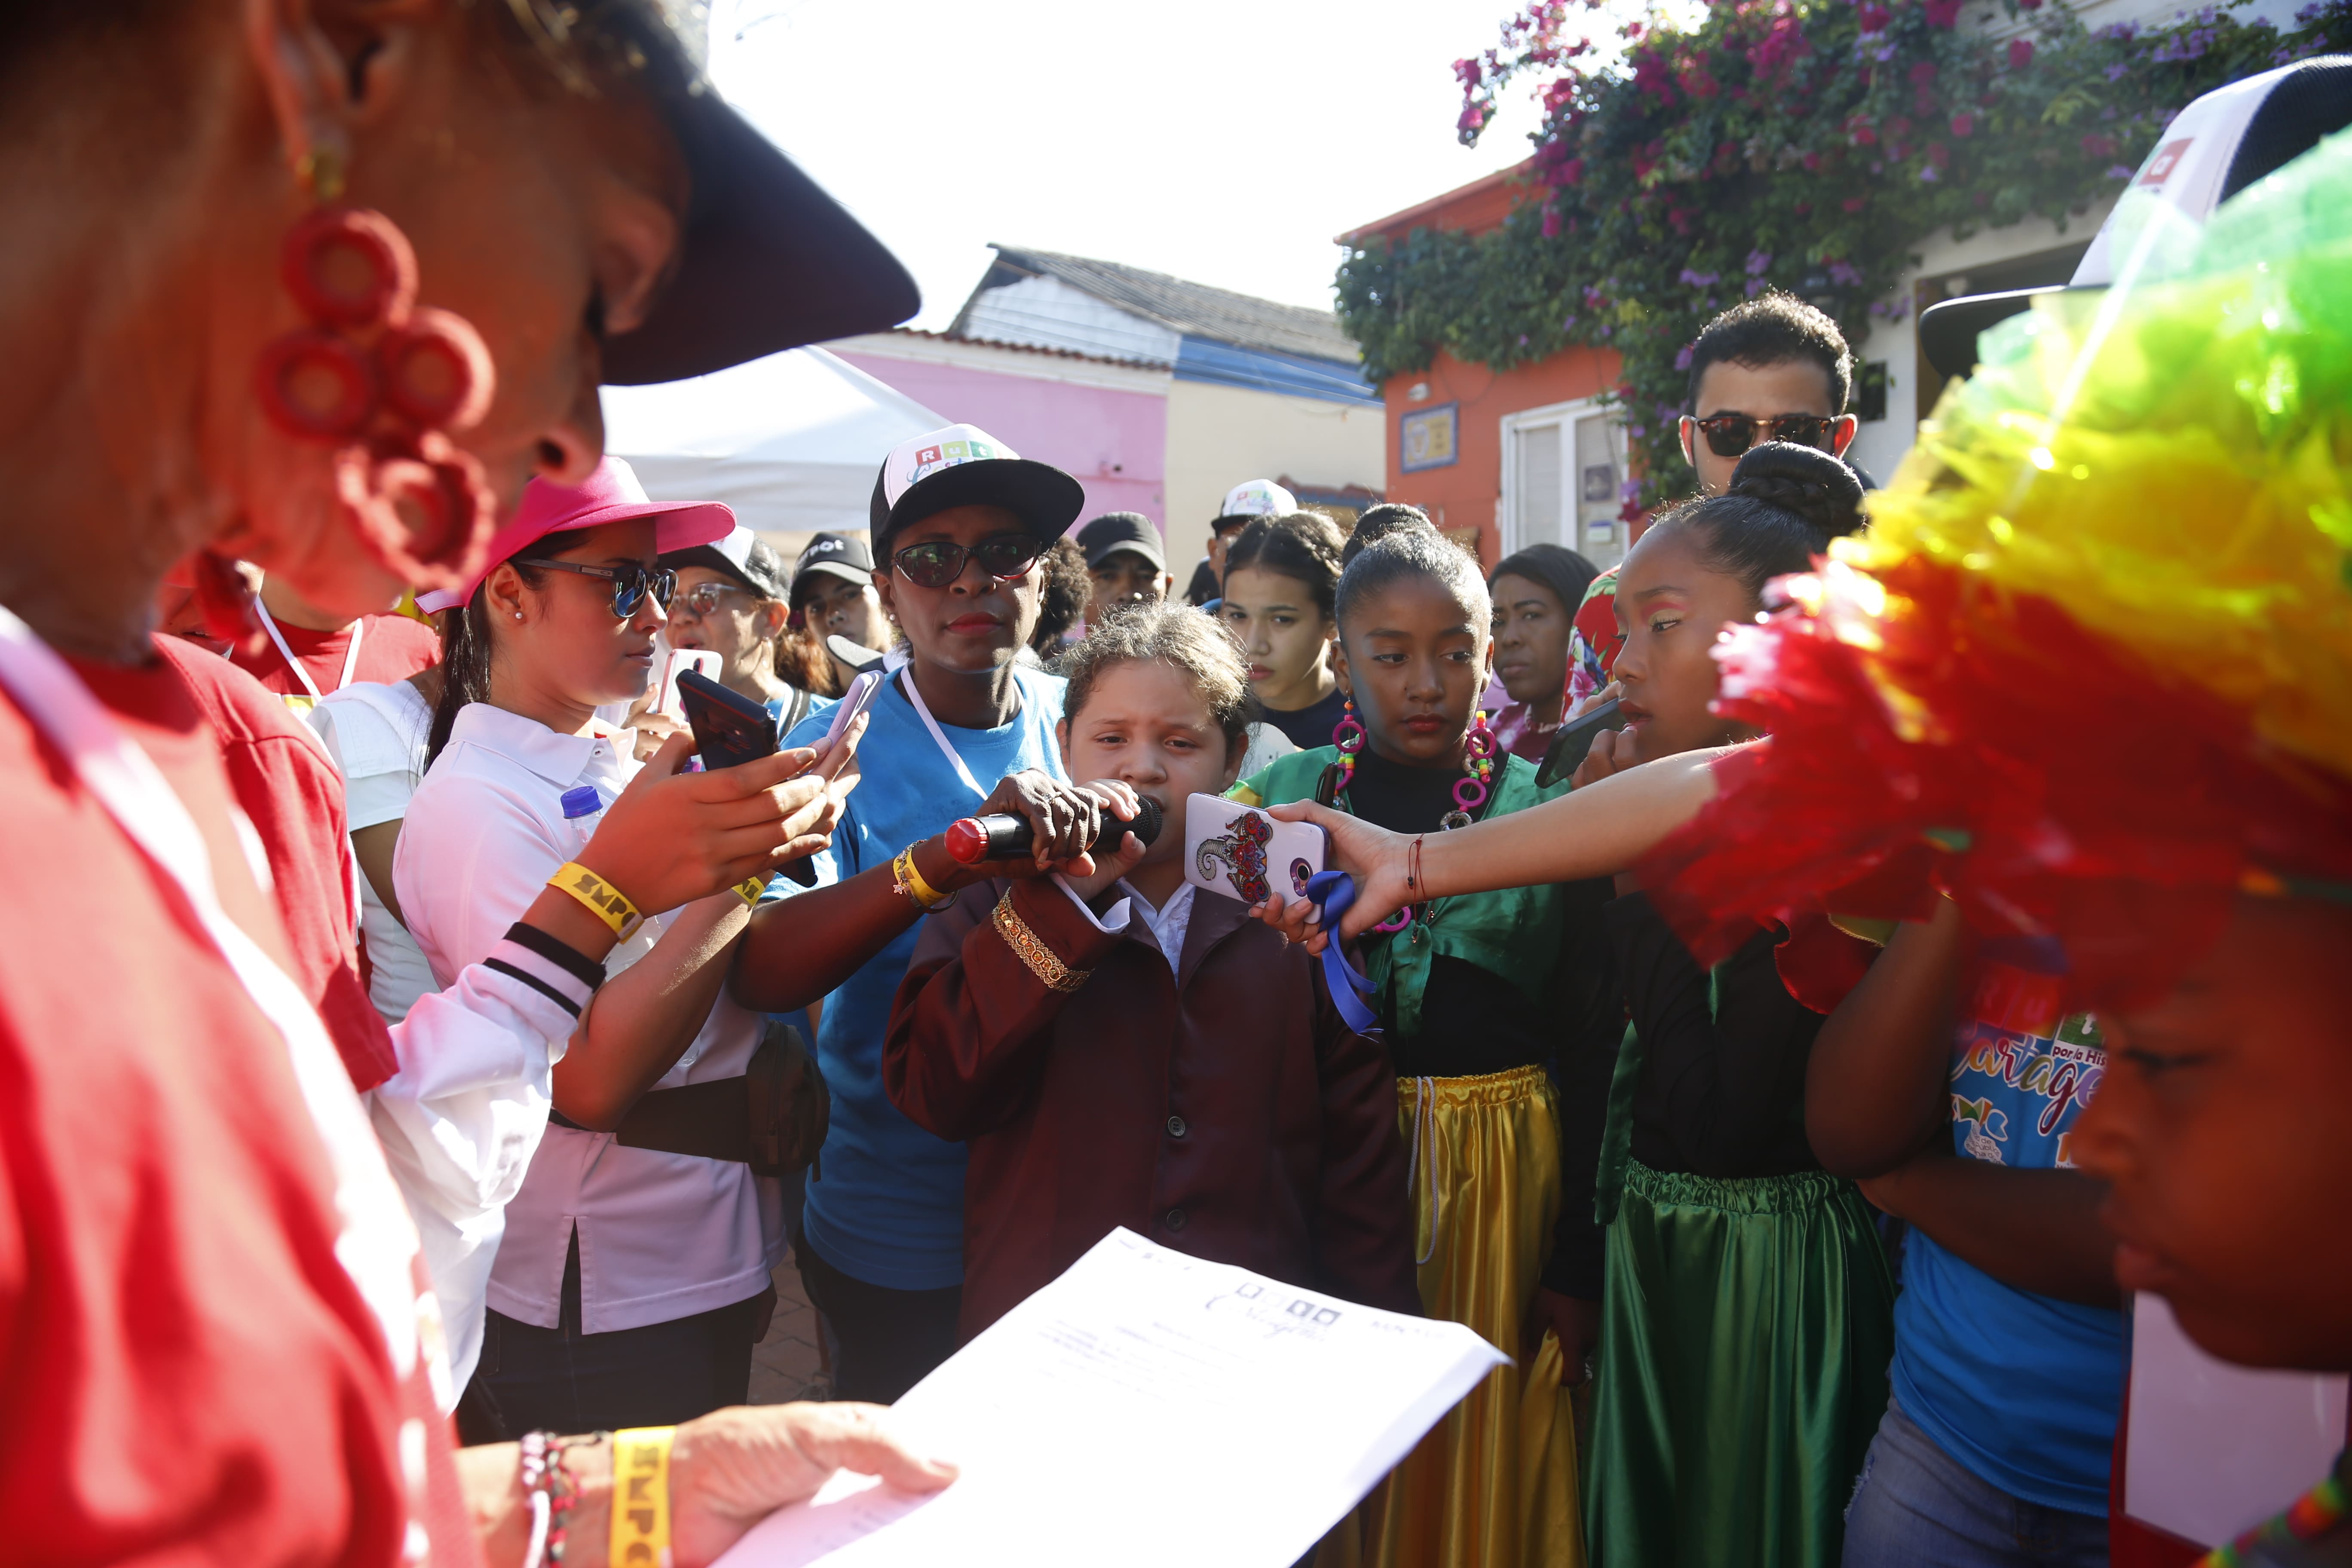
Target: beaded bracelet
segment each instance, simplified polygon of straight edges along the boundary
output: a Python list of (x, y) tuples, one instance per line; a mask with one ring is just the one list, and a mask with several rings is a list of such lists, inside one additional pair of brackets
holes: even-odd
[(541, 1568), (564, 1562), (568, 1531), (568, 1518), (578, 1499), (578, 1489), (562, 1460), (564, 1454), (576, 1447), (592, 1447), (611, 1439), (609, 1431), (568, 1439), (546, 1431), (534, 1431), (520, 1438), (520, 1479), (530, 1510), (531, 1524), (522, 1568)]
[(1082, 988), (1092, 971), (1072, 969), (1040, 939), (1013, 907), (1010, 888), (993, 909), (992, 922), (1000, 935), (1040, 983), (1055, 992), (1068, 994)]

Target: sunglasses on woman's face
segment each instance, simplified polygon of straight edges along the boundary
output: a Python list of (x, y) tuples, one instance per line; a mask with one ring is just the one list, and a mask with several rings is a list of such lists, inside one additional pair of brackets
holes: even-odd
[(669, 605), (672, 615), (684, 610), (698, 619), (714, 616), (726, 595), (739, 595), (748, 597), (756, 597), (749, 590), (730, 584), (705, 582), (683, 592)]
[(944, 589), (961, 577), (968, 562), (976, 561), (983, 572), (999, 581), (1024, 577), (1045, 552), (1045, 543), (1028, 534), (1008, 533), (990, 536), (969, 547), (950, 541), (929, 541), (894, 552), (892, 559), (898, 570), (913, 584), (929, 589)]
[(676, 591), (676, 574), (667, 568), (648, 568), (636, 563), (618, 567), (603, 567), (548, 558), (517, 558), (513, 563), (560, 571), (609, 581), (614, 584), (611, 605), (614, 616), (625, 620), (634, 616), (650, 593), (657, 607), (667, 605)]
[(1799, 415), (1786, 415), (1762, 419), (1742, 414), (1727, 413), (1695, 421), (1714, 455), (1723, 458), (1737, 458), (1747, 452), (1757, 440), (1759, 426), (1766, 431), (1762, 439), (1803, 445), (1827, 450), (1835, 418)]

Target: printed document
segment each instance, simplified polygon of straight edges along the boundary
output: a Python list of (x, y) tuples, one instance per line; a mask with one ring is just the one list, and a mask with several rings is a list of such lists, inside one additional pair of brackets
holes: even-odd
[(935, 1568), (939, 1564), (1220, 1564), (1222, 1568), (1288, 1568), (1381, 1479), (1443, 1415), (1506, 1358), (1469, 1329), (1356, 1305), (1167, 1249), (1120, 1228), (926, 1378), (894, 1407), (893, 1425), (917, 1448), (959, 1464), (961, 1479), (937, 1495), (905, 1495), (865, 1477), (837, 1475), (811, 1500), (772, 1514), (721, 1559), (719, 1568)]

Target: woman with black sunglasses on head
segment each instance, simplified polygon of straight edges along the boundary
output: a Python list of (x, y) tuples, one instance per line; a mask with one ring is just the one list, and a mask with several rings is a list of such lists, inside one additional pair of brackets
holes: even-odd
[[(605, 984), (563, 1048), (438, 1066), (442, 1077), (472, 1085), (442, 1100), (447, 1134), (411, 1141), (475, 1149), (471, 1191), (404, 1177), (448, 1327), (456, 1377), (475, 1373), (459, 1420), (474, 1441), (511, 1438), (537, 1429), (588, 1430), (674, 1424), (742, 1400), (783, 1245), (779, 1184), (751, 1174), (747, 1149), (637, 1136), (639, 1104), (684, 1106), (670, 1091), (725, 1098), (761, 1040), (764, 1022), (721, 994), (728, 963), (761, 881), (669, 910), (605, 905), (617, 936)], [(486, 957), (551, 876), (569, 876), (604, 812), (640, 771), (631, 736), (598, 723), (595, 709), (641, 694), (676, 577), (656, 555), (726, 537), (734, 521), (725, 506), (652, 503), (620, 461), (607, 458), (580, 488), (534, 480), (472, 587), (431, 599), (451, 616), (444, 689), (429, 736), (427, 771), (406, 811), (393, 870), (402, 910), (439, 984)]]
[[(1061, 764), (1055, 730), (1063, 713), (1063, 681), (1022, 660), (1039, 613), (1043, 555), (1082, 510), (1083, 489), (1062, 470), (1018, 457), (982, 431), (960, 425), (909, 440), (886, 458), (871, 503), (877, 590), (902, 637), (862, 745), (863, 783), (817, 865), (819, 886), (758, 910), (736, 960), (733, 995), (745, 1007), (782, 1013), (824, 997), (817, 1056), (833, 1100), (827, 1141), (807, 1184), (799, 1263), (809, 1295), (838, 1336), (834, 1390), (838, 1397), (891, 1403), (954, 1350), (962, 1274), (964, 1149), (919, 1128), (888, 1101), (880, 1076), (892, 998), (914, 952), (919, 919), (974, 880), (1046, 868), (1092, 873), (1086, 853), (1114, 799), (1121, 817), (1136, 809), (1123, 785), (1072, 789)], [(958, 818), (1001, 811), (1029, 820), (1035, 849), (1018, 862), (961, 866), (947, 851), (942, 832)], [(830, 714), (820, 709), (787, 741), (808, 745), (825, 732)]]

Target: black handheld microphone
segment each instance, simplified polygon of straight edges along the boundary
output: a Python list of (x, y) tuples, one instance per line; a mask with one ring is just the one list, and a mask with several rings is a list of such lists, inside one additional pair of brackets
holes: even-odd
[[(961, 819), (950, 825), (944, 835), (947, 849), (959, 863), (968, 865), (1029, 855), (1034, 850), (1034, 834), (1026, 818), (1012, 814), (996, 814)], [(1087, 848), (1091, 854), (1114, 853), (1129, 831), (1148, 847), (1158, 837), (1164, 816), (1156, 800), (1139, 796), (1138, 816), (1130, 821), (1121, 821), (1106, 807), (1100, 830)]]

